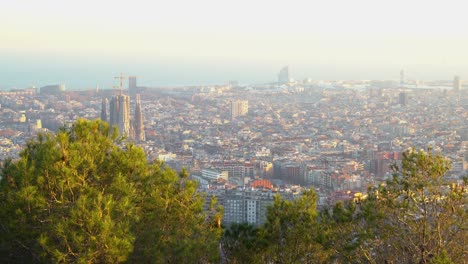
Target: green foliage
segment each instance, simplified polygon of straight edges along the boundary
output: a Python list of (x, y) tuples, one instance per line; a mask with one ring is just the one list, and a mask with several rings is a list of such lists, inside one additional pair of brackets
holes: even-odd
[(279, 195), (275, 196), (274, 204), (268, 208), (267, 217), (267, 222), (259, 228), (246, 224), (235, 224), (230, 226), (226, 229), (221, 241), (221, 245), (224, 258), (228, 263), (322, 263), (326, 261), (328, 257), (328, 251), (323, 248), (319, 241), (319, 237), (317, 221), (316, 201), (317, 197), (314, 191), (306, 191), (300, 198), (290, 201), (281, 199)]
[(116, 131), (103, 122), (80, 120), (69, 129), (61, 129), (57, 135), (40, 135), (28, 143), (17, 161), (8, 161), (4, 164), (1, 176), (0, 191), (0, 263), (54, 262), (89, 263), (116, 263), (128, 261), (129, 257), (145, 253), (144, 262), (161, 262), (202, 259), (201, 251), (207, 252), (209, 260), (217, 258), (217, 247), (215, 243), (220, 237), (220, 228), (209, 224), (202, 210), (203, 198), (196, 193), (196, 183), (188, 180), (185, 171), (180, 175), (160, 164), (148, 165), (143, 150), (132, 145), (118, 146)]
[(220, 261), (219, 247), (224, 261), (231, 263), (460, 263), (467, 260), (468, 230), (466, 178), (464, 186), (450, 183), (444, 177), (450, 166), (448, 160), (429, 151), (410, 151), (405, 153), (401, 164), (393, 166), (393, 178), (385, 184), (369, 190), (367, 198), (359, 201), (340, 202), (320, 212), (316, 208), (316, 193), (307, 190), (299, 199), (288, 201), (276, 196), (273, 205), (269, 208), (265, 225), (257, 228), (247, 224), (233, 225), (227, 228), (223, 234), (220, 225), (223, 212), (213, 196), (209, 213), (203, 212), (205, 197), (196, 191), (197, 183), (188, 179), (186, 170), (178, 173), (158, 162), (149, 165), (141, 148), (119, 141), (116, 131), (103, 122), (80, 120), (69, 129), (61, 129), (57, 135), (43, 134), (27, 143), (18, 160), (5, 162), (1, 171), (0, 192), (0, 263), (7, 263), (196, 263), (215, 263)]
[(273, 206), (268, 209), (267, 222), (261, 231), (264, 239), (267, 243), (267, 262), (280, 263), (323, 263), (327, 258), (327, 252), (318, 242), (319, 238), (317, 220), (316, 202), (317, 196), (313, 190), (308, 190), (299, 198), (292, 201), (283, 200), (278, 196), (276, 196)]
[(182, 171), (178, 176), (172, 169), (154, 170), (155, 175), (147, 179), (144, 189), (147, 194), (140, 202), (141, 221), (134, 228), (137, 238), (134, 251), (131, 257), (131, 262), (138, 263), (195, 263), (199, 261), (212, 262), (217, 261), (219, 257), (217, 248), (222, 229), (211, 221), (207, 221), (207, 216), (202, 210), (204, 199), (196, 190), (196, 182), (188, 180), (186, 171)]
[(230, 263), (264, 263), (264, 258), (263, 254), (267, 244), (266, 241), (262, 239), (260, 229), (246, 223), (241, 224), (233, 224), (227, 228), (226, 228), (221, 241), (222, 250), (226, 260)]
[(319, 217), (320, 238), (319, 241), (323, 246), (331, 252), (329, 261), (335, 260), (339, 260), (351, 263), (357, 263), (364, 258), (362, 258), (363, 252), (360, 251), (360, 246), (362, 246), (362, 241), (365, 236), (365, 232), (363, 232), (363, 228), (359, 220), (360, 216), (356, 209), (356, 204), (352, 201), (347, 202), (337, 202), (333, 207), (322, 210)]
[(448, 256), (447, 252), (444, 249), (440, 254), (431, 259), (430, 264), (454, 264)]
[(371, 221), (367, 221), (368, 227), (375, 235), (374, 239), (368, 241), (369, 249), (375, 253), (377, 263), (387, 261), (410, 263), (429, 263), (434, 257), (446, 256), (454, 262), (459, 263), (466, 259), (467, 250), (465, 245), (468, 238), (467, 227), (467, 196), (466, 187), (448, 183), (444, 176), (450, 167), (450, 161), (441, 156), (432, 154), (431, 149), (429, 152), (412, 150), (405, 153), (401, 165), (393, 167), (394, 174), (392, 179), (371, 193), (374, 198), (369, 201), (373, 203), (374, 215), (380, 216)]

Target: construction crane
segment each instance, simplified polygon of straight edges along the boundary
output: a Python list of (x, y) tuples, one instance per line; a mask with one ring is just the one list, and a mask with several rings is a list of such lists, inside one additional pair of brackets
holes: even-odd
[[(125, 78), (127, 78), (122, 74), (124, 73), (120, 73), (120, 76), (114, 77), (114, 78), (119, 80), (120, 81), (120, 85), (118, 86), (120, 91), (120, 95), (123, 95), (123, 83)], [(116, 90), (117, 86), (114, 86), (114, 95), (116, 95)]]

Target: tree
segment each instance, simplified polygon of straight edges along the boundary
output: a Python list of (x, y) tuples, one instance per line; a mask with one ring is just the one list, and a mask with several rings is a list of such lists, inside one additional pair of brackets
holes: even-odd
[[(219, 228), (208, 222), (206, 216), (202, 211), (202, 197), (195, 192), (196, 183), (187, 179), (186, 172), (179, 174), (160, 163), (148, 164), (143, 150), (120, 140), (115, 129), (100, 121), (79, 120), (70, 129), (62, 128), (57, 135), (42, 134), (28, 143), (17, 161), (7, 161), (2, 169), (0, 187), (0, 262), (7, 263), (51, 262), (94, 263), (115, 263), (128, 261), (132, 252), (145, 253), (154, 262), (170, 261), (175, 257), (192, 257), (187, 251), (196, 252), (190, 260), (201, 258), (200, 251), (204, 250), (212, 259), (216, 258), (217, 247), (216, 242), (221, 234)], [(141, 241), (145, 241), (150, 248), (142, 247)], [(187, 248), (177, 247), (177, 240)], [(207, 239), (209, 243), (199, 243), (201, 239)], [(158, 235), (148, 237), (145, 232)]]
[(467, 191), (465, 186), (448, 182), (444, 177), (450, 167), (450, 161), (442, 156), (433, 154), (430, 148), (428, 152), (411, 150), (404, 153), (401, 165), (393, 165), (393, 178), (385, 184), (372, 191), (369, 202), (374, 203), (374, 215), (379, 215), (378, 220), (372, 223), (368, 222), (368, 228), (379, 229), (374, 239), (368, 241), (368, 246), (375, 254), (377, 263), (389, 262), (408, 263), (429, 263), (433, 261), (451, 261), (457, 263), (466, 262), (468, 250), (467, 215)]
[(367, 230), (365, 228), (362, 224), (363, 213), (358, 210), (358, 204), (351, 200), (350, 201), (338, 202), (330, 208), (325, 208), (320, 212), (319, 219), (319, 243), (323, 245), (326, 249), (330, 251), (330, 262), (337, 261), (345, 263), (359, 263), (368, 261), (366, 255), (370, 254), (363, 249), (363, 242), (368, 236)]
[(267, 262), (280, 263), (322, 263), (326, 261), (328, 257), (328, 253), (318, 241), (318, 230), (316, 204), (317, 197), (313, 189), (305, 192), (300, 198), (290, 201), (282, 200), (278, 194), (275, 198), (273, 206), (268, 209), (267, 217), (267, 221), (262, 230), (261, 236), (267, 241)]
[[(18, 161), (6, 163), (3, 169), (0, 196), (3, 204), (0, 214), (2, 225), (2, 232), (6, 239), (2, 239), (2, 244), (7, 246), (8, 255), (1, 255), (12, 260), (18, 257), (28, 261), (81, 262), (124, 262), (132, 249), (134, 237), (130, 230), (131, 222), (135, 220), (136, 215), (131, 203), (135, 191), (132, 185), (131, 178), (144, 173), (146, 160), (142, 150), (130, 146), (125, 150), (115, 145), (117, 134), (105, 123), (80, 120), (69, 130), (63, 129), (56, 135), (39, 135), (37, 139), (31, 140), (22, 152)], [(16, 253), (14, 248), (22, 248), (21, 252)]]
[(233, 224), (225, 229), (224, 233), (221, 240), (221, 244), (224, 257), (228, 263), (263, 263), (265, 262), (263, 254), (266, 247), (266, 241), (261, 238), (260, 229), (252, 225), (245, 223), (240, 224)]
[(129, 262), (136, 263), (183, 263), (214, 262), (219, 260), (218, 246), (222, 230), (218, 223), (222, 214), (216, 206), (216, 200), (212, 201), (210, 213), (213, 218), (209, 219), (207, 214), (203, 212), (204, 197), (196, 191), (196, 182), (188, 180), (186, 171), (182, 171), (179, 175), (171, 169), (165, 168), (161, 170), (156, 170), (156, 174), (145, 181), (144, 188), (146, 195), (139, 202), (139, 208), (141, 220), (134, 228), (137, 237), (134, 251)]

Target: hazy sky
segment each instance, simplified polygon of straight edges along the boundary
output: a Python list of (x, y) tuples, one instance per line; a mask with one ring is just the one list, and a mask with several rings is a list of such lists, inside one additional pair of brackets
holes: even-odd
[[(2, 0), (0, 11), (0, 54), (10, 62), (27, 58), (64, 60), (73, 63), (85, 63), (91, 58), (108, 64), (151, 65), (155, 63), (171, 65), (193, 64), (214, 65), (236, 65), (236, 71), (245, 66), (250, 70), (265, 67), (274, 76), (282, 65), (290, 65), (300, 77), (314, 76), (314, 68), (361, 69), (365, 71), (355, 78), (366, 78), (365, 69), (379, 68), (386, 69), (396, 69), (391, 77), (397, 77), (399, 68), (407, 68), (415, 77), (426, 78), (424, 71), (438, 70), (449, 79), (454, 74), (468, 75), (468, 20), (463, 1), (399, 0), (330, 0), (310, 1), (286, 0), (281, 1), (245, 0), (225, 1), (221, 0), (115, 1), (82, 0), (78, 1), (27, 0)], [(0, 67), (7, 68), (6, 61), (0, 63)], [(370, 74), (369, 78), (380, 77)]]

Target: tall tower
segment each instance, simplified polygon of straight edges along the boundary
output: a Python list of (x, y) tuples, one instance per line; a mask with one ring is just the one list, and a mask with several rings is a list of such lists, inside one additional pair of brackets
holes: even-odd
[(289, 68), (288, 66), (284, 66), (280, 71), (278, 75), (278, 85), (280, 85), (288, 83), (290, 79), (289, 74)]
[(129, 113), (130, 105), (130, 97), (126, 95), (119, 95), (118, 97), (119, 103), (120, 109), (119, 107), (118, 126), (120, 135), (129, 137), (130, 133), (130, 111)]
[(460, 91), (462, 87), (461, 85), (461, 81), (459, 76), (454, 76), (453, 86), (453, 90), (458, 92), (459, 91)]
[(135, 125), (134, 120), (131, 119), (130, 122), (129, 137), (130, 138), (136, 140), (135, 131)]
[(140, 94), (136, 94), (135, 116), (134, 128), (135, 136), (135, 140), (140, 141), (145, 141), (145, 133), (144, 129), (143, 118), (141, 108), (141, 101)]
[(120, 109), (119, 101), (117, 97), (118, 97), (118, 95), (114, 95), (116, 96), (112, 97), (109, 103), (110, 108), (109, 112), (109, 122), (111, 126), (117, 126)]
[(128, 79), (129, 81), (128, 86), (129, 94), (130, 96), (134, 96), (137, 92), (137, 80), (136, 76), (129, 76)]
[(404, 87), (405, 83), (404, 75), (404, 71), (403, 68), (400, 72), (400, 87)]
[(119, 135), (127, 137), (130, 135), (130, 111), (129, 113), (130, 105), (130, 97), (123, 94), (123, 83), (124, 77), (122, 74), (118, 77), (115, 78), (120, 80), (119, 90), (120, 89), (119, 95), (115, 95), (111, 98), (110, 103), (110, 126), (117, 126), (119, 133)]
[(102, 121), (106, 122), (108, 121), (107, 118), (107, 106), (108, 102), (107, 98), (103, 98), (102, 100), (101, 111), (101, 119)]

